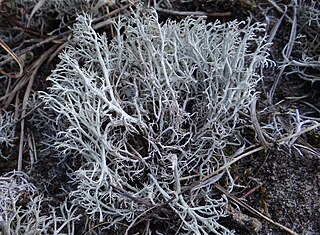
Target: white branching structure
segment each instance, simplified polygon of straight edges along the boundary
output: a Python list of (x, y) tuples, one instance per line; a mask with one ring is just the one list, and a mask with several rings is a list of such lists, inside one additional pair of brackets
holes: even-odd
[[(117, 35), (110, 42), (105, 35), (98, 34), (91, 26), (92, 20), (88, 15), (79, 16), (74, 28), (74, 41), (60, 57), (62, 61), (50, 77), (52, 84), (49, 94), (43, 94), (46, 104), (59, 114), (57, 121), (69, 127), (58, 134), (64, 137), (64, 141), (58, 142), (57, 146), (68, 151), (73, 150), (83, 157), (85, 162), (79, 170), (75, 172), (75, 180), (78, 186), (71, 194), (77, 204), (83, 207), (92, 218), (97, 218), (101, 221), (109, 221), (111, 226), (124, 221), (133, 223), (147, 216), (153, 218), (176, 219), (176, 229), (180, 229), (180, 233), (205, 234), (211, 231), (217, 234), (227, 234), (231, 233), (228, 229), (219, 224), (218, 220), (226, 215), (223, 209), (226, 199), (213, 190), (213, 184), (223, 176), (230, 191), (233, 186), (233, 180), (228, 168), (217, 176), (200, 184), (195, 184), (230, 161), (233, 153), (243, 145), (241, 138), (234, 128), (240, 121), (238, 111), (246, 111), (255, 96), (255, 85), (262, 78), (255, 72), (259, 67), (267, 64), (267, 53), (264, 35), (264, 26), (258, 23), (253, 24), (235, 21), (224, 24), (218, 23), (206, 24), (204, 18), (186, 18), (180, 22), (170, 21), (160, 24), (155, 12), (133, 13), (131, 17), (122, 16), (115, 25)], [(192, 190), (184, 190), (194, 184)]]
[(12, 146), (12, 144), (15, 138), (15, 125), (13, 115), (11, 112), (2, 112), (4, 113), (0, 113), (0, 157), (5, 158), (7, 158), (1, 151), (2, 148)]
[(18, 172), (12, 171), (0, 177), (0, 230), (2, 235), (25, 234), (63, 234), (60, 232), (65, 232), (68, 234), (75, 234), (75, 223), (80, 217), (80, 215), (76, 215), (76, 210), (74, 206), (68, 206), (66, 202), (62, 202), (61, 206), (57, 208), (53, 208), (49, 211), (43, 210), (44, 198), (33, 184), (29, 182), (28, 177), (22, 172)]
[[(284, 66), (292, 66), (292, 71), (287, 74), (291, 73), (296, 74), (301, 78), (313, 82), (320, 81), (319, 72), (320, 74), (320, 41), (319, 36), (320, 28), (320, 5), (316, 1), (312, 1), (308, 4), (302, 1), (301, 5), (298, 7), (297, 36), (294, 40), (293, 48), (293, 52), (290, 58), (285, 58)], [(293, 43), (290, 40), (284, 50), (289, 47), (289, 43)]]

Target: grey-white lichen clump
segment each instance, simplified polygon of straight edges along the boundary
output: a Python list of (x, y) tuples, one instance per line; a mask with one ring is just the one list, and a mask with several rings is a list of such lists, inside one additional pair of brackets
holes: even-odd
[[(320, 71), (320, 41), (319, 37), (320, 29), (320, 10), (317, 1), (312, 1), (308, 4), (303, 2), (299, 8), (297, 14), (299, 18), (297, 21), (297, 35), (293, 42), (289, 41), (288, 44), (290, 43), (294, 44), (293, 47), (293, 52), (290, 58), (285, 58), (284, 65), (291, 67), (291, 71), (288, 74), (292, 73), (297, 75), (301, 78), (308, 81), (315, 82), (320, 81), (319, 73)], [(289, 45), (285, 46), (289, 48)]]
[(108, 221), (106, 225), (115, 226), (120, 222), (134, 223), (150, 214), (152, 218), (168, 216), (165, 220), (175, 220), (180, 234), (206, 234), (210, 232), (217, 234), (229, 234), (233, 233), (219, 223), (219, 219), (227, 215), (223, 208), (228, 200), (214, 191), (213, 184), (223, 177), (225, 186), (231, 191), (234, 185), (232, 176), (227, 167), (215, 177), (198, 184), (185, 193), (185, 189), (198, 182), (232, 160), (234, 153), (244, 145), (240, 134), (234, 129), (241, 121), (239, 111), (245, 112), (256, 95), (255, 86), (261, 78), (257, 72), (260, 67), (268, 64), (268, 54), (264, 34), (264, 24), (234, 21), (223, 24), (218, 22), (207, 24), (204, 18), (186, 18), (180, 22), (170, 21), (160, 24), (156, 12), (132, 13), (132, 16), (120, 16), (119, 21), (114, 23), (116, 35), (111, 41), (103, 34), (99, 34), (91, 27), (92, 19), (87, 15), (80, 15), (74, 27), (74, 40), (60, 56), (61, 62), (53, 72), (49, 79), (52, 83), (50, 91), (42, 95), (48, 106), (58, 113), (57, 123), (68, 127), (59, 133), (61, 140), (56, 143), (58, 148), (67, 151), (73, 150), (85, 160), (81, 168), (75, 172), (74, 179), (78, 188), (70, 193), (74, 203), (84, 208), (87, 213), (101, 222)]
[(22, 172), (12, 171), (0, 176), (0, 230), (2, 235), (21, 234), (61, 234), (62, 230), (68, 234), (75, 234), (75, 223), (80, 217), (80, 215), (76, 215), (76, 208), (72, 205), (68, 205), (67, 201), (61, 203), (60, 207), (54, 208), (47, 210), (44, 209), (45, 200), (43, 195), (39, 191), (29, 180), (26, 174)]
[[(13, 114), (10, 112), (0, 112), (0, 146), (4, 147), (8, 147), (13, 145), (13, 141), (15, 140), (15, 129), (16, 129), (14, 121)], [(1, 152), (1, 147), (0, 149), (0, 157), (4, 158), (8, 158)]]

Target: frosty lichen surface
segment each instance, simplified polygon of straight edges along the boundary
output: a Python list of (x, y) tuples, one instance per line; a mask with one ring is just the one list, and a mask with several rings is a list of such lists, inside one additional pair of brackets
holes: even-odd
[(80, 215), (76, 215), (74, 206), (69, 206), (65, 200), (57, 209), (52, 208), (49, 212), (43, 209), (43, 205), (45, 202), (43, 195), (41, 195), (36, 187), (31, 183), (29, 181), (28, 177), (22, 172), (12, 171), (0, 177), (0, 226), (1, 234), (61, 234), (62, 231), (68, 234), (75, 234), (75, 221), (79, 219)]
[(4, 155), (4, 153), (2, 153), (1, 149), (3, 149), (6, 147), (12, 146), (12, 144), (15, 138), (15, 124), (13, 118), (13, 114), (9, 112), (2, 112), (4, 113), (0, 113), (0, 157), (6, 158), (7, 156)]
[(320, 29), (320, 5), (315, 1), (311, 1), (310, 5), (304, 4), (300, 9), (299, 34), (304, 36), (304, 39), (301, 39), (301, 45), (299, 38), (297, 41), (298, 46), (296, 46), (295, 51), (301, 54), (301, 58), (293, 58), (292, 62), (293, 68), (294, 73), (296, 73), (303, 79), (308, 80), (313, 82), (320, 81), (319, 72), (320, 74), (320, 41), (319, 37)]
[(268, 62), (265, 41), (263, 36), (264, 26), (258, 23), (253, 24), (235, 21), (224, 24), (218, 23), (206, 24), (204, 18), (193, 19), (188, 17), (180, 22), (169, 21), (159, 25), (156, 13), (135, 14), (131, 17), (122, 16), (115, 25), (116, 36), (110, 42), (106, 36), (96, 33), (91, 25), (92, 19), (86, 15), (79, 16), (73, 30), (75, 44), (68, 46), (65, 52), (60, 55), (61, 61), (51, 76), (52, 86), (49, 93), (43, 96), (48, 105), (59, 114), (58, 121), (69, 127), (59, 133), (65, 139), (57, 143), (58, 147), (75, 151), (84, 157), (85, 162), (75, 174), (75, 180), (78, 186), (71, 194), (75, 203), (81, 205), (92, 217), (116, 226), (118, 222), (134, 222), (139, 219), (149, 210), (155, 215), (160, 212), (163, 217), (162, 209), (151, 211), (153, 207), (168, 202), (163, 206), (170, 221), (174, 219), (182, 225), (180, 232), (190, 231), (196, 234), (204, 234), (211, 231), (217, 233), (232, 233), (217, 222), (226, 215), (223, 209), (227, 199), (218, 195), (213, 189), (213, 184), (223, 177), (228, 189), (232, 191), (233, 180), (228, 168), (217, 176), (186, 193), (182, 193), (185, 188), (215, 171), (232, 159), (232, 154), (243, 145), (241, 137), (235, 130), (235, 126), (241, 121), (237, 112), (245, 111), (255, 96), (255, 84), (261, 79), (256, 70)]
[(297, 14), (296, 12), (297, 21), (293, 23), (296, 24), (296, 30), (292, 30), (291, 34), (297, 34), (286, 46), (283, 51), (283, 55), (288, 48), (292, 47), (292, 52), (288, 58), (284, 57), (284, 61), (282, 66), (288, 66), (289, 68), (286, 74), (293, 74), (297, 75), (301, 78), (308, 81), (315, 82), (320, 81), (320, 55), (319, 57), (320, 49), (320, 41), (319, 37), (320, 29), (320, 6), (318, 1), (311, 1), (307, 3), (303, 1), (299, 6), (293, 6), (297, 8)]

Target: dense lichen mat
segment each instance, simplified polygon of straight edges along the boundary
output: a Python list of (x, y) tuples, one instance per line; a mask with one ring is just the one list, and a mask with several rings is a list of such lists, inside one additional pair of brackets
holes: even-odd
[(238, 111), (245, 112), (255, 95), (255, 85), (260, 79), (256, 70), (267, 63), (267, 54), (263, 35), (264, 29), (263, 25), (232, 21), (223, 25), (218, 22), (211, 24), (206, 24), (203, 18), (194, 19), (187, 18), (179, 22), (171, 21), (159, 24), (156, 11), (136, 13), (129, 17), (120, 18), (115, 24), (116, 36), (109, 42), (105, 35), (98, 34), (91, 26), (92, 20), (87, 15), (80, 16), (74, 27), (75, 45), (68, 46), (66, 51), (60, 56), (61, 62), (49, 77), (53, 84), (49, 93), (42, 95), (47, 105), (59, 114), (59, 122), (63, 122), (68, 128), (58, 133), (66, 138), (57, 145), (61, 148), (72, 149), (85, 157), (86, 163), (75, 173), (78, 189), (70, 193), (74, 202), (85, 208), (88, 213), (98, 217), (100, 221), (110, 221), (110, 227), (120, 221), (132, 222), (145, 212), (163, 204), (171, 217), (180, 219), (183, 230), (199, 233), (213, 231), (229, 231), (217, 222), (222, 217), (226, 215), (223, 209), (226, 199), (216, 194), (212, 185), (224, 176), (231, 191), (233, 180), (227, 169), (192, 189), (186, 194), (183, 190), (212, 173), (231, 160), (234, 149), (242, 147), (243, 142), (234, 128), (240, 120)]
[[(314, 163), (319, 155), (319, 133), (317, 91), (307, 85), (317, 86), (319, 65), (318, 50), (319, 11), (315, 2), (301, 3), (294, 1), (283, 10), (276, 0), (270, 9), (268, 4), (250, 5), (253, 15), (235, 21), (228, 18), (235, 12), (205, 12), (205, 6), (212, 6), (210, 1), (129, 1), (22, 1), (0, 1), (0, 20), (0, 68), (0, 227), (4, 234), (78, 234), (82, 233), (105, 234), (131, 234), (135, 233), (154, 234), (243, 234), (267, 231), (262, 222), (267, 216), (278, 222), (283, 222), (279, 208), (292, 202), (270, 203), (285, 198), (306, 199), (305, 210), (312, 216), (316, 188), (311, 190), (312, 180), (297, 181), (300, 175), (311, 176), (317, 171)], [(293, 229), (316, 231), (314, 222), (307, 229), (301, 218), (297, 226), (284, 221)], [(302, 197), (294, 195), (303, 187), (307, 193)], [(183, 9), (197, 9), (193, 11), (176, 11), (178, 5)], [(274, 223), (283, 230), (294, 232), (278, 223)], [(303, 209), (297, 209), (299, 218), (303, 217)], [(289, 184), (285, 176), (293, 176)], [(280, 26), (290, 28), (283, 31)], [(286, 35), (278, 38), (280, 32)]]

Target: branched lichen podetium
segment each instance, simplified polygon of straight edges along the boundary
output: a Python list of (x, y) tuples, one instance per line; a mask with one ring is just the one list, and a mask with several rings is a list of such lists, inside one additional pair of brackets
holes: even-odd
[[(92, 27), (92, 19), (87, 15), (80, 15), (73, 29), (75, 42), (60, 55), (61, 61), (49, 79), (53, 83), (49, 93), (42, 95), (47, 104), (60, 115), (57, 121), (69, 127), (59, 133), (65, 139), (57, 143), (57, 147), (75, 151), (85, 158), (85, 162), (79, 170), (75, 172), (75, 180), (78, 186), (71, 194), (73, 202), (83, 207), (92, 218), (97, 218), (101, 221), (109, 221), (108, 225), (116, 226), (119, 221), (132, 223), (148, 209), (167, 202), (166, 209), (168, 216), (177, 218), (181, 226), (180, 233), (206, 234), (210, 232), (217, 234), (228, 234), (233, 233), (217, 222), (226, 215), (223, 208), (226, 202), (226, 197), (218, 197), (211, 186), (220, 178), (209, 181), (186, 194), (181, 194), (182, 189), (193, 184), (196, 180), (200, 180), (231, 160), (232, 151), (243, 146), (242, 139), (235, 129), (240, 120), (238, 112), (246, 110), (256, 95), (255, 87), (260, 78), (256, 70), (267, 63), (267, 47), (264, 36), (264, 24), (234, 21), (223, 24), (217, 22), (208, 25), (203, 18), (186, 18), (180, 22), (170, 21), (160, 24), (155, 11), (122, 16), (115, 24), (116, 36), (110, 42), (105, 35), (98, 34)], [(233, 181), (231, 174), (227, 169), (219, 176), (225, 178), (228, 183), (228, 189), (232, 191)]]

